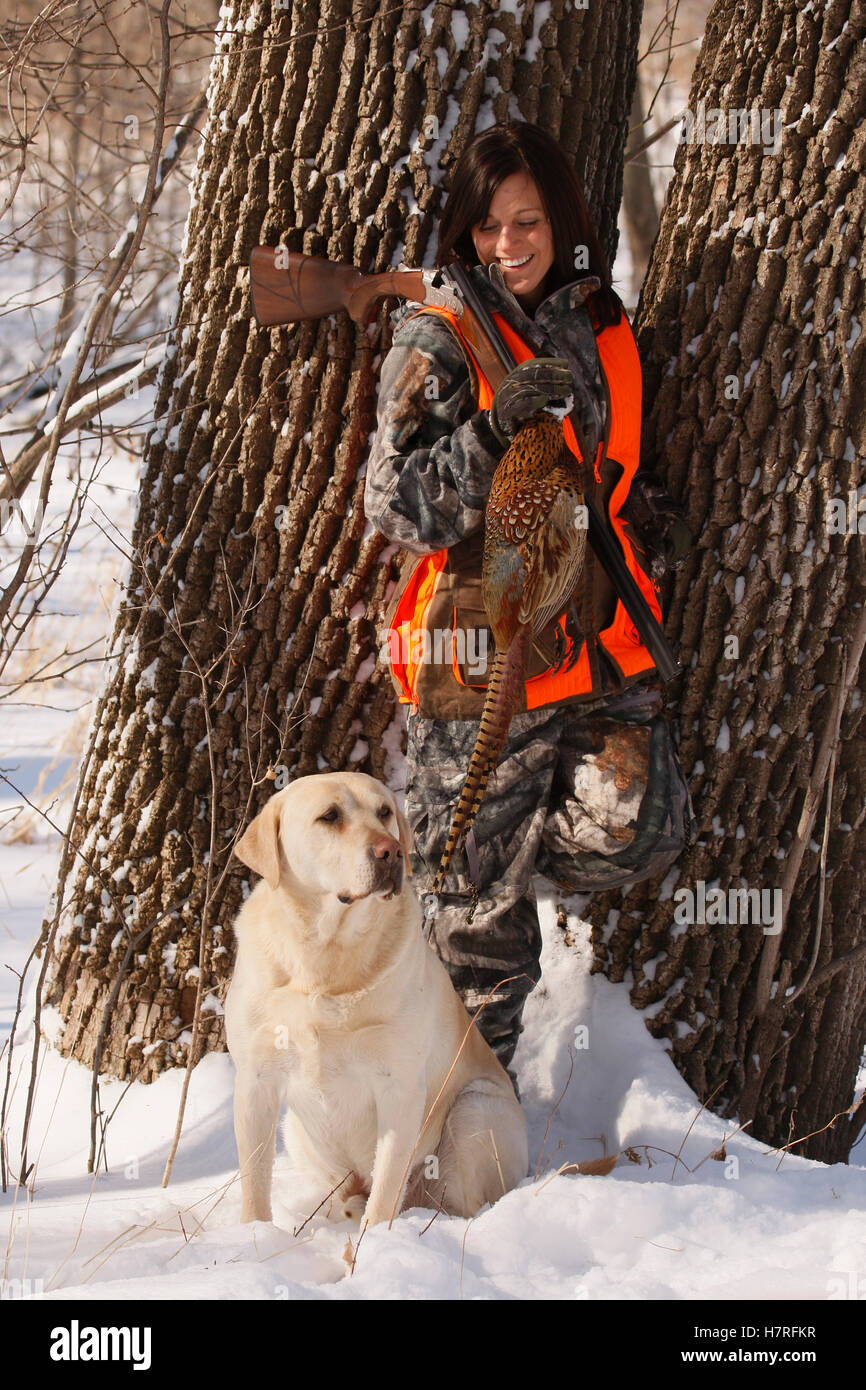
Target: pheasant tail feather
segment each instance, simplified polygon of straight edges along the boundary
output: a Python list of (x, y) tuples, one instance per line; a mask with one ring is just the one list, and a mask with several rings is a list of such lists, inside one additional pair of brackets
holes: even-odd
[(532, 631), (528, 625), (520, 629), (507, 648), (497, 648), (494, 654), (478, 733), (466, 777), (431, 892), (437, 897), (441, 892), (454, 855), (463, 844), (472, 826), (484, 796), (491, 771), (495, 768), (506, 739), (512, 717), (521, 700), (525, 652)]

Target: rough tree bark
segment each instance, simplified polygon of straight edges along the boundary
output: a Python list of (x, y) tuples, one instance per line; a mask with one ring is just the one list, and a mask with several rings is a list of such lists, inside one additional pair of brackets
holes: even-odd
[[(186, 1062), (197, 988), (206, 994), (199, 1051), (224, 1046), (220, 1003), (234, 955), (231, 926), (247, 874), (230, 856), (234, 839), (281, 778), (345, 766), (386, 774), (385, 730), (397, 728), (390, 680), (377, 659), (377, 620), (396, 568), (392, 551), (364, 522), (362, 462), (374, 417), (376, 368), (389, 343), (386, 311), (368, 332), (356, 331), (347, 317), (286, 331), (260, 331), (251, 318), (246, 270), (250, 248), (260, 240), (374, 269), (429, 258), (442, 178), (475, 130), (509, 114), (537, 121), (558, 136), (585, 175), (589, 201), (612, 251), (638, 39), (641, 0), (618, 0), (583, 11), (562, 0), (501, 12), (494, 3), (400, 7), (368, 0), (287, 0), (286, 7), (230, 2), (212, 74), (209, 117), (194, 189), (168, 366), (158, 382), (157, 425), (148, 442), (133, 547), (133, 572), (112, 640), (119, 655), (97, 712), (72, 835), (81, 855), (57, 890), (67, 898), (47, 996), (62, 1019), (61, 1051), (103, 1071), (149, 1081), (165, 1067)], [(198, 965), (202, 920), (206, 939), (203, 974)]]
[[(788, 0), (719, 0), (711, 12), (689, 99), (697, 138), (681, 146), (638, 316), (638, 338), (645, 371), (645, 454), (684, 501), (698, 543), (672, 590), (667, 622), (687, 667), (678, 707), (683, 756), (699, 820), (699, 839), (665, 880), (593, 907), (597, 956), (611, 979), (629, 978), (632, 1001), (651, 1016), (650, 1031), (671, 1041), (675, 1061), (696, 1093), (727, 1115), (738, 1114), (760, 1139), (782, 1144), (820, 1129), (851, 1105), (866, 1034), (866, 955), (863, 944), (866, 761), (859, 687), (843, 713), (830, 820), (823, 922), (819, 902), (824, 805), (809, 836), (782, 937), (765, 935), (761, 925), (699, 923), (688, 929), (674, 920), (680, 888), (781, 888), (825, 728), (832, 722), (844, 661), (850, 666), (864, 599), (864, 538), (848, 508), (850, 490), (862, 486), (866, 451), (865, 303), (862, 252), (866, 230), (866, 21), (860, 0), (811, 6)], [(730, 112), (779, 109), (784, 127), (775, 153), (746, 140), (731, 144)], [(844, 1159), (866, 1116), (863, 1106), (794, 1151), (830, 1162)], [(709, 143), (719, 124), (712, 111), (725, 110), (727, 143)], [(850, 529), (835, 533), (843, 498)], [(704, 103), (707, 139), (698, 140), (700, 103)]]

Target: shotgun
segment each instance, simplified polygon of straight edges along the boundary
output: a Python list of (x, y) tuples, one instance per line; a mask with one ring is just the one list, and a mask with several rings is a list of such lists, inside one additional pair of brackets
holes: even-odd
[[(480, 299), (464, 266), (457, 261), (441, 270), (396, 270), (367, 276), (354, 267), (278, 248), (254, 247), (250, 261), (251, 296), (254, 314), (260, 326), (269, 327), (320, 318), (346, 308), (354, 322), (365, 326), (381, 297), (398, 296), (417, 303), (445, 307), (460, 318), (462, 331), (484, 375), (493, 387), (516, 365), (487, 306)], [(674, 651), (627, 565), (620, 543), (590, 498), (585, 496), (589, 524), (587, 539), (635, 626), (663, 681), (672, 680), (683, 672)]]
[(269, 327), (321, 318), (345, 308), (355, 323), (365, 327), (382, 297), (397, 296), (421, 304), (447, 308), (461, 319), (461, 327), (485, 375), (498, 381), (503, 374), (499, 361), (476, 314), (453, 284), (441, 283), (444, 273), (430, 269), (389, 271), (367, 276), (354, 267), (289, 251), (285, 248), (257, 246), (252, 251), (250, 261), (251, 298), (255, 317), (260, 326)]

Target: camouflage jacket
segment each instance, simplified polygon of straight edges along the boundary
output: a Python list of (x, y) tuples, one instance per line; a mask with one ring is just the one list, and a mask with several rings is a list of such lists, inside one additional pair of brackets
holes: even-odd
[[(504, 449), (490, 428), (487, 412), (478, 410), (476, 376), (448, 323), (436, 314), (419, 314), (413, 305), (399, 312), (392, 347), (381, 367), (377, 430), (367, 466), (364, 505), (367, 518), (377, 530), (417, 556), (450, 547), (480, 530), (493, 473)], [(492, 309), (500, 313), (538, 355), (563, 357), (575, 378), (575, 402), (590, 450), (594, 453), (604, 429), (606, 408), (592, 323), (582, 301), (598, 282), (588, 277), (549, 295), (530, 319), (505, 286), (498, 265), (488, 273), (480, 265), (471, 272), (477, 288)]]

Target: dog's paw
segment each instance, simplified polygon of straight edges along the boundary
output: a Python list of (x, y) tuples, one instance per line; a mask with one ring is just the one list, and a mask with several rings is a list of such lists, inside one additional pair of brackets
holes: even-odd
[(354, 1194), (342, 1200), (340, 1205), (343, 1218), (351, 1220), (360, 1220), (363, 1216), (366, 1207), (367, 1199), (366, 1194)]

